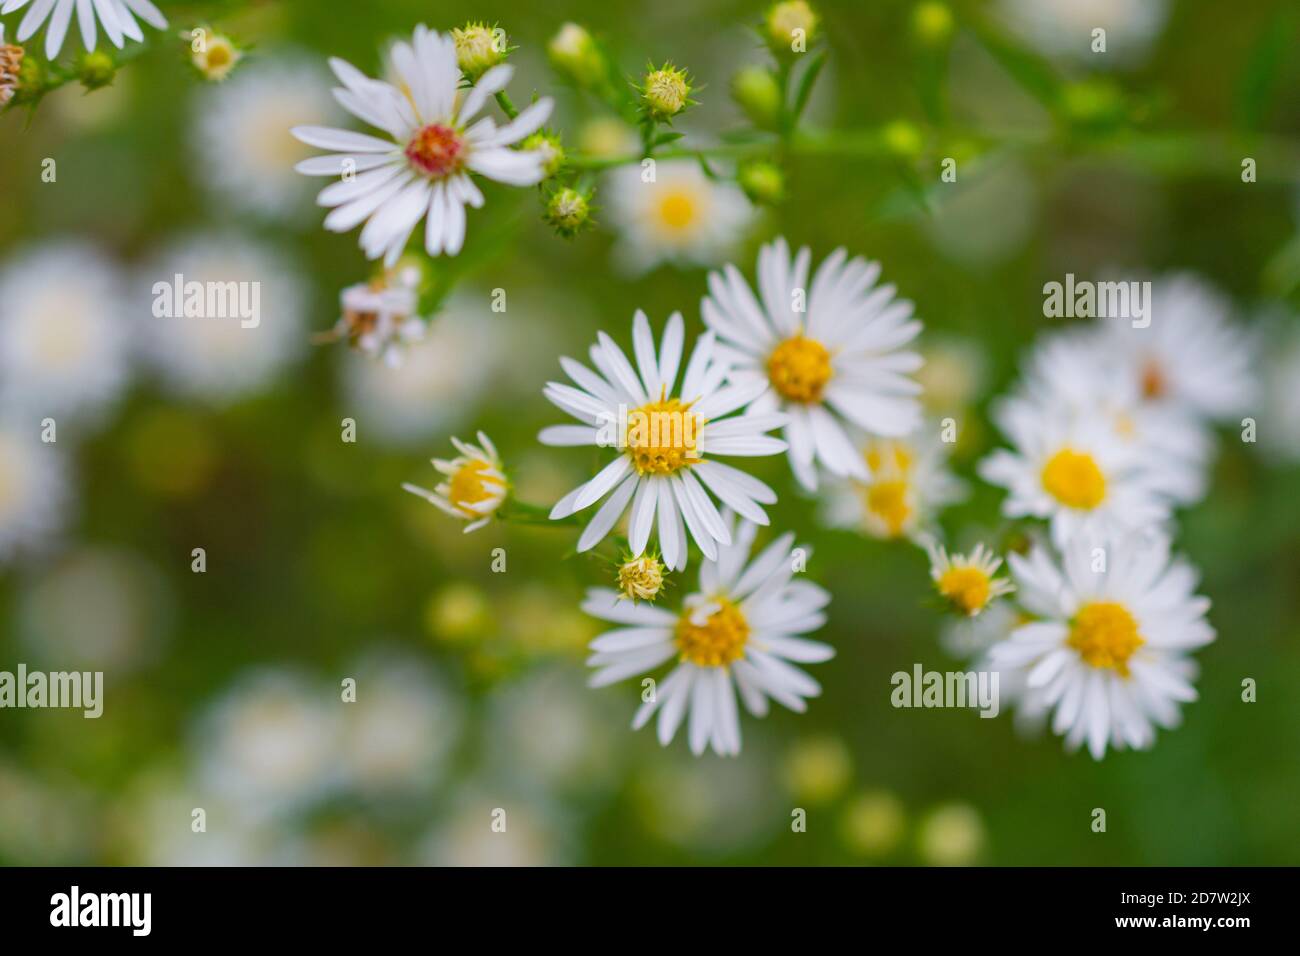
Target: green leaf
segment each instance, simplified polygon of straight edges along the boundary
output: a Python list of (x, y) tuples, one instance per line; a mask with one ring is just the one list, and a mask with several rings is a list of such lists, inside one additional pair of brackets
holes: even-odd
[(812, 90), (818, 76), (826, 62), (826, 52), (822, 51), (815, 55), (804, 71), (800, 80), (790, 121), (792, 126), (797, 124), (810, 98)]

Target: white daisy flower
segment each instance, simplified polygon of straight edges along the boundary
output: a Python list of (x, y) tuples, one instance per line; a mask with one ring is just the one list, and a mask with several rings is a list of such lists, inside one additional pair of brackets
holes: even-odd
[[(234, 233), (197, 235), (175, 242), (142, 273), (139, 285), (144, 292), (171, 285), (173, 314), (159, 316), (158, 293), (138, 309), (138, 344), (144, 358), (170, 393), (220, 404), (231, 402), (265, 389), (285, 366), (297, 359), (308, 345), (305, 318), (306, 291), (299, 273), (275, 246)], [(242, 306), (257, 301), (256, 319), (244, 319), (235, 315), (188, 315), (183, 312), (188, 289), (202, 287), (205, 291), (236, 288)], [(183, 291), (177, 304), (174, 290), (179, 275)]]
[(850, 425), (875, 435), (899, 438), (920, 425), (919, 385), (908, 376), (923, 364), (918, 353), (899, 350), (921, 331), (921, 323), (912, 318), (912, 303), (896, 299), (893, 285), (875, 286), (881, 267), (857, 257), (847, 263), (844, 249), (835, 250), (818, 268), (809, 287), (810, 250), (804, 246), (793, 259), (784, 238), (762, 247), (758, 260), (758, 299), (733, 264), (709, 276), (710, 295), (701, 302), (702, 316), (719, 337), (733, 366), (729, 379), (738, 385), (761, 380), (773, 386), (754, 411), (782, 410), (790, 417), (785, 429), (791, 465), (800, 484), (810, 491), (817, 488), (816, 462), (838, 477), (867, 478), (867, 471), (847, 432)]
[(0, 423), (0, 564), (9, 561), (17, 554), (28, 549), (39, 549), (57, 532), (64, 522), (68, 505), (68, 475), (63, 453), (59, 445), (42, 442), (37, 423), (9, 424)]
[(465, 204), (479, 209), (485, 200), (470, 173), (515, 186), (531, 186), (544, 179), (545, 152), (509, 148), (541, 127), (552, 111), (553, 101), (544, 96), (500, 129), (490, 117), (473, 118), (513, 76), (513, 67), (505, 63), (489, 69), (462, 97), (460, 89), (462, 78), (452, 37), (418, 26), (411, 43), (397, 42), (390, 52), (396, 84), (369, 78), (342, 59), (332, 58), (329, 64), (344, 87), (334, 89), (335, 98), (348, 112), (388, 135), (384, 138), (335, 128), (301, 126), (292, 131), (302, 142), (333, 152), (297, 164), (300, 174), (345, 177), (320, 192), (317, 202), (334, 210), (324, 219), (327, 230), (345, 232), (365, 221), (359, 241), (368, 258), (396, 263), (418, 221), (426, 218), (425, 247), (430, 256), (460, 253), (465, 233)]
[(59, 55), (75, 10), (82, 42), (86, 51), (94, 51), (97, 40), (97, 20), (115, 47), (122, 49), (127, 38), (141, 43), (144, 38), (136, 17), (157, 29), (166, 29), (167, 20), (150, 0), (5, 0), (0, 15), (9, 14), (31, 5), (19, 24), (16, 36), (19, 43), (24, 42), (48, 22), (45, 41), (46, 59), (53, 60)]
[(669, 318), (657, 354), (648, 319), (639, 309), (632, 324), (636, 370), (618, 345), (603, 331), (589, 353), (597, 372), (565, 356), (560, 365), (576, 386), (551, 381), (543, 391), (548, 400), (584, 424), (550, 426), (538, 435), (543, 444), (561, 446), (593, 445), (618, 448), (619, 454), (592, 479), (561, 498), (550, 517), (559, 520), (605, 500), (579, 538), (579, 553), (597, 545), (613, 528), (630, 504), (629, 538), (634, 558), (645, 552), (657, 512), (659, 544), (666, 567), (681, 570), (687, 562), (687, 530), (706, 557), (717, 560), (719, 544), (730, 544), (730, 534), (709, 492), (750, 520), (765, 525), (769, 520), (760, 505), (776, 503), (776, 494), (765, 484), (735, 468), (714, 460), (718, 456), (761, 456), (784, 452), (786, 443), (764, 434), (786, 421), (780, 413), (733, 415), (767, 389), (765, 380), (724, 386), (728, 365), (715, 360), (715, 334), (707, 331), (697, 342), (677, 389), (677, 377), (683, 350), (684, 324), (679, 312)]
[(981, 542), (967, 555), (956, 553), (949, 555), (943, 545), (930, 542), (927, 547), (931, 560), (930, 574), (938, 592), (959, 614), (974, 618), (999, 598), (1014, 591), (1014, 586), (1008, 579), (995, 576), (1003, 561)]
[(620, 267), (633, 275), (643, 273), (664, 262), (679, 265), (713, 265), (722, 261), (735, 248), (754, 218), (754, 209), (738, 187), (709, 179), (693, 160), (656, 161), (654, 179), (646, 182), (641, 165), (619, 167), (609, 173), (603, 194), (608, 221), (619, 237), (613, 253)]
[(319, 123), (337, 116), (338, 108), (323, 88), (325, 75), (315, 66), (290, 58), (253, 60), (226, 81), (199, 88), (193, 109), (192, 150), (201, 173), (200, 181), (237, 212), (263, 219), (282, 221), (299, 219), (308, 207), (304, 204), (309, 183), (294, 172), (294, 165), (310, 157), (312, 151), (292, 135), (291, 128), (309, 118)]
[(64, 418), (92, 423), (102, 419), (127, 385), (131, 347), (118, 271), (93, 249), (80, 243), (60, 242), (36, 247), (11, 259), (0, 273), (0, 403), (7, 411), (40, 420), (52, 416), (61, 426)]
[(1102, 759), (1107, 747), (1143, 749), (1153, 745), (1155, 725), (1172, 729), (1180, 720), (1178, 704), (1197, 699), (1191, 682), (1197, 669), (1187, 653), (1214, 640), (1215, 632), (1205, 618), (1210, 601), (1194, 594), (1198, 575), (1186, 561), (1170, 558), (1168, 537), (1153, 532), (1144, 536), (1094, 538), (1078, 535), (1064, 547), (1060, 562), (1039, 547), (1026, 557), (1008, 556), (1022, 605), (1040, 619), (1016, 629), (1007, 640), (992, 648), (992, 661), (1005, 670), (1021, 670), (1029, 690), (1042, 689), (1044, 703), (1053, 709), (1052, 729), (1073, 749), (1085, 742), (1094, 759)]
[(991, 605), (979, 616), (951, 618), (941, 632), (940, 644), (950, 654), (957, 658), (970, 661), (970, 671), (998, 674), (998, 701), (1000, 710), (1014, 709), (1014, 726), (1022, 735), (1031, 736), (1040, 733), (1051, 708), (1045, 703), (1042, 689), (1027, 687), (1025, 673), (1017, 668), (1004, 668), (992, 659), (990, 650), (1018, 628), (1032, 622), (1033, 618), (1016, 608), (1008, 601), (1000, 601)]
[(1117, 317), (1104, 322), (1108, 355), (1120, 366), (1144, 401), (1156, 406), (1189, 413), (1205, 421), (1229, 421), (1252, 408), (1258, 396), (1258, 374), (1254, 343), (1246, 333), (1231, 322), (1232, 305), (1223, 295), (1200, 278), (1186, 273), (1157, 280), (1151, 288), (1150, 324), (1144, 328), (1134, 327), (1131, 319)]
[(766, 716), (769, 698), (799, 713), (806, 709), (806, 699), (820, 695), (820, 684), (791, 663), (819, 663), (834, 657), (833, 647), (798, 636), (821, 628), (830, 596), (823, 588), (805, 580), (794, 580), (793, 533), (780, 536), (751, 562), (747, 561), (758, 526), (744, 520), (737, 525), (729, 510), (723, 519), (734, 540), (700, 566), (700, 591), (686, 597), (678, 614), (656, 606), (626, 602), (613, 589), (590, 588), (582, 609), (595, 617), (624, 626), (593, 639), (587, 664), (597, 669), (588, 684), (598, 688), (652, 670), (676, 657), (678, 665), (660, 682), (652, 698), (638, 709), (631, 726), (639, 730), (658, 711), (658, 740), (666, 747), (689, 712), (688, 738), (691, 751), (698, 756), (709, 746), (720, 756), (737, 755), (742, 747), (736, 693), (754, 717)]
[(355, 284), (344, 289), (340, 295), (342, 315), (334, 327), (334, 335), (347, 340), (366, 355), (380, 359), (392, 369), (402, 365), (404, 347), (423, 338), (425, 333), (425, 322), (415, 313), (418, 306), (419, 269), (412, 267), (389, 270), (382, 276), (370, 282)]
[(1141, 382), (1127, 361), (1118, 355), (1107, 334), (1096, 325), (1078, 327), (1041, 338), (1025, 363), (1024, 384), (1016, 393), (1025, 397), (1030, 405), (1063, 408), (1071, 415), (1084, 419), (1101, 418), (1110, 422), (1115, 436), (1138, 456), (1161, 464), (1150, 472), (1155, 489), (1179, 503), (1190, 504), (1204, 497), (1213, 442), (1212, 436), (1187, 409), (1165, 402), (1151, 401), (1142, 395)]
[(504, 502), (510, 487), (495, 447), (483, 431), (479, 431), (477, 436), (480, 444), (476, 446), (452, 437), (451, 441), (461, 455), (451, 460), (432, 459), (432, 465), (447, 478), (431, 492), (413, 484), (403, 483), (403, 489), (428, 501), (452, 517), (468, 522), (463, 532), (469, 533), (486, 525)]
[(921, 540), (929, 534), (939, 511), (964, 497), (965, 485), (951, 473), (947, 463), (949, 445), (938, 440), (937, 431), (923, 428), (904, 438), (867, 438), (859, 446), (858, 454), (866, 466), (867, 478), (831, 481), (821, 509), (828, 525), (864, 532), (882, 540), (908, 539)]
[(1052, 539), (1059, 547), (1081, 533), (1096, 535), (1152, 527), (1169, 518), (1170, 500), (1155, 489), (1161, 484), (1160, 470), (1168, 466), (1121, 439), (1106, 418), (1082, 418), (1061, 407), (1045, 407), (1020, 397), (1001, 401), (993, 410), (994, 419), (1016, 450), (998, 449), (979, 463), (981, 478), (1010, 491), (1001, 508), (1004, 515), (1011, 518), (1034, 517), (1050, 520)]

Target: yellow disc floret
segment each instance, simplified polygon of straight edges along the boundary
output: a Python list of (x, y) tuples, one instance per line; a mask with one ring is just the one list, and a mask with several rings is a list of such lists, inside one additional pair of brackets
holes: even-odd
[(1086, 604), (1077, 613), (1072, 623), (1067, 643), (1078, 652), (1084, 661), (1092, 667), (1112, 669), (1122, 677), (1129, 677), (1128, 663), (1133, 653), (1145, 642), (1139, 634), (1136, 620), (1122, 604), (1102, 601)]
[(657, 401), (651, 402), (629, 413), (624, 444), (638, 472), (643, 475), (671, 474), (700, 460), (697, 444), (700, 421), (678, 398), (661, 398)]
[(1072, 508), (1087, 510), (1097, 507), (1106, 496), (1106, 480), (1099, 466), (1090, 454), (1067, 448), (1059, 451), (1049, 459), (1043, 468), (1041, 478), (1044, 489), (1062, 504)]
[(471, 506), (493, 497), (500, 492), (499, 482), (489, 475), (486, 480), (483, 473), (491, 469), (491, 465), (487, 462), (479, 459), (470, 459), (451, 476), (449, 483), (448, 499), (451, 505), (469, 517), (476, 518), (480, 516)]
[(936, 583), (939, 593), (958, 611), (968, 616), (976, 614), (988, 604), (991, 592), (990, 576), (980, 568), (968, 566), (955, 566), (950, 568), (941, 575)]
[(800, 333), (779, 344), (768, 358), (767, 369), (770, 381), (775, 390), (788, 400), (803, 403), (814, 403), (821, 400), (824, 388), (834, 374), (831, 362), (831, 355), (823, 344)]
[(717, 599), (717, 608), (700, 624), (695, 623), (690, 612), (685, 613), (676, 626), (675, 641), (681, 660), (690, 662), (701, 667), (718, 667), (727, 665), (741, 658), (750, 632), (748, 624), (744, 616), (736, 606), (726, 599)]

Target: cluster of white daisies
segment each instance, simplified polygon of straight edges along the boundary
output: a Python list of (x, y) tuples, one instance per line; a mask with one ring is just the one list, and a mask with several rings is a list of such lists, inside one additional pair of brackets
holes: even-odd
[[(634, 727), (656, 718), (659, 738), (666, 745), (684, 722), (692, 751), (734, 755), (741, 749), (739, 705), (761, 718), (772, 700), (800, 712), (821, 686), (798, 666), (833, 657), (833, 648), (805, 636), (823, 626), (830, 594), (802, 576), (810, 550), (787, 532), (751, 559), (751, 549), (777, 492), (741, 467), (746, 459), (785, 453), (801, 487), (870, 497), (873, 482), (908, 481), (930, 456), (909, 454), (923, 428), (916, 382), (909, 376), (922, 362), (908, 347), (922, 327), (892, 286), (878, 284), (880, 266), (836, 251), (813, 270), (809, 249), (793, 252), (780, 238), (761, 249), (754, 286), (733, 265), (711, 275), (701, 310), (706, 329), (687, 350), (683, 316), (671, 315), (658, 338), (644, 312), (633, 316), (631, 356), (604, 332), (588, 350), (589, 364), (564, 356), (559, 362), (569, 382), (549, 382), (543, 394), (575, 422), (546, 427), (538, 438), (549, 446), (594, 446), (609, 451), (607, 465), (556, 503), (549, 515), (559, 521), (585, 512), (577, 550), (590, 551), (621, 527), (626, 540), (613, 588), (591, 589), (583, 610), (619, 626), (597, 637), (591, 644), (594, 687), (653, 672), (674, 659), (677, 665), (658, 682), (647, 685)], [(506, 504), (510, 492), (504, 465), (485, 435), (478, 446), (457, 442), (459, 458), (434, 462), (446, 480), (433, 491), (407, 487), (476, 529)], [(657, 602), (671, 573), (685, 570), (692, 548), (700, 554), (699, 587), (671, 611)], [(894, 538), (921, 526), (916, 518), (897, 519), (898, 501), (883, 533)]]
[[(1215, 443), (1213, 424), (1240, 421), (1256, 399), (1254, 343), (1231, 323), (1228, 301), (1194, 277), (1176, 276), (1153, 282), (1149, 321), (1116, 316), (1046, 335), (1028, 355), (1018, 388), (994, 405), (992, 417), (1013, 447), (996, 451), (980, 462), (980, 476), (1007, 491), (1002, 512), (1009, 518), (1045, 521), (1048, 533), (1037, 536), (1026, 554), (1008, 555), (1018, 606), (993, 611), (966, 648), (982, 655), (980, 666), (1000, 671), (1002, 687), (1031, 723), (1046, 716), (1071, 749), (1083, 745), (1099, 760), (1107, 750), (1150, 747), (1157, 727), (1172, 728), (1180, 721), (1179, 705), (1196, 699), (1194, 650), (1214, 640), (1215, 632), (1205, 617), (1211, 602), (1197, 593), (1198, 575), (1183, 558), (1171, 556), (1172, 511), (1202, 499)], [(998, 562), (984, 554), (950, 560), (940, 550), (933, 574), (940, 592), (967, 615), (978, 615), (1009, 582), (994, 578)]]

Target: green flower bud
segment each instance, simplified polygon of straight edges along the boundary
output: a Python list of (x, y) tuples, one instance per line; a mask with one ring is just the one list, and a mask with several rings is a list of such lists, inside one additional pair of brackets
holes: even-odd
[(642, 96), (645, 109), (648, 115), (658, 121), (667, 120), (680, 113), (690, 104), (689, 95), (691, 88), (686, 71), (677, 69), (667, 63), (664, 67), (649, 71), (643, 81)]
[(555, 228), (558, 234), (566, 238), (572, 238), (591, 224), (590, 193), (585, 194), (571, 187), (565, 187), (554, 192), (547, 201), (545, 213), (545, 220)]
[(781, 169), (770, 161), (756, 160), (742, 164), (737, 173), (737, 182), (753, 203), (765, 205), (775, 205), (784, 198), (785, 178)]
[(523, 150), (542, 152), (544, 156), (544, 171), (547, 178), (555, 175), (563, 165), (565, 160), (565, 154), (558, 134), (545, 130), (541, 130), (532, 134), (522, 141)]
[(1124, 120), (1125, 104), (1122, 91), (1109, 79), (1094, 79), (1071, 84), (1065, 87), (1062, 95), (1064, 110), (1074, 124), (1096, 130), (1114, 127)]
[(740, 69), (732, 78), (731, 91), (733, 98), (753, 124), (759, 128), (770, 129), (775, 128), (781, 105), (781, 94), (777, 80), (770, 70), (756, 65)]
[(780, 57), (806, 52), (817, 36), (819, 17), (806, 0), (783, 0), (769, 8), (763, 26), (764, 38), (773, 52)]
[(108, 54), (96, 51), (85, 54), (82, 58), (78, 71), (78, 77), (83, 86), (88, 90), (96, 90), (111, 85), (116, 73), (116, 65)]
[(553, 66), (580, 86), (590, 88), (599, 86), (606, 82), (608, 75), (604, 57), (591, 35), (585, 28), (575, 23), (569, 22), (564, 24), (548, 44), (548, 54)]
[(451, 31), (456, 50), (458, 65), (462, 72), (473, 81), (477, 79), (490, 68), (504, 61), (508, 52), (507, 39), (503, 29), (489, 27), (482, 23), (471, 23), (462, 28), (455, 28)]

